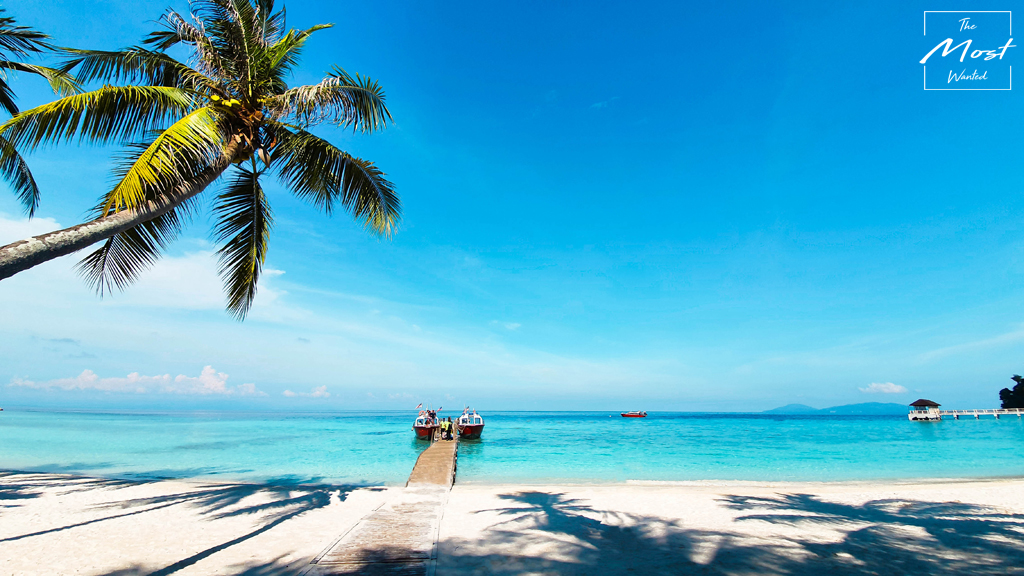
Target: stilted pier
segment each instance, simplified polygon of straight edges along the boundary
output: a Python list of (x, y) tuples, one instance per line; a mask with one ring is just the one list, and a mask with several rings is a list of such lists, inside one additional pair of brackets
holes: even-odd
[(1020, 420), (1024, 412), (1024, 408), (996, 409), (950, 410), (940, 410), (940, 404), (926, 399), (920, 399), (910, 404), (911, 410), (908, 415), (908, 420), (925, 422), (934, 421), (939, 421), (946, 416), (951, 416), (955, 419), (959, 420), (961, 416), (974, 416), (977, 420), (983, 415), (992, 415), (997, 420), (1004, 415), (1016, 415)]
[(458, 443), (457, 437), (452, 441), (436, 440), (420, 454), (404, 489), (395, 497), (384, 503), (343, 534), (311, 563), (304, 576), (362, 575), (371, 576), (433, 576), (437, 553), (438, 530), (448, 495), (455, 478)]
[(938, 410), (939, 416), (953, 416), (956, 420), (963, 416), (974, 416), (977, 420), (983, 415), (993, 415), (997, 420), (1002, 415), (1016, 415), (1019, 419), (1024, 413), (1024, 409), (979, 409), (975, 410)]

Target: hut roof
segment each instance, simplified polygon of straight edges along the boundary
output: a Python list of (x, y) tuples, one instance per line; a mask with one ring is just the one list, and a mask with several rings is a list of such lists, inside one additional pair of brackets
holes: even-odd
[(935, 402), (925, 399), (919, 399), (909, 405), (912, 407), (938, 407), (941, 405)]

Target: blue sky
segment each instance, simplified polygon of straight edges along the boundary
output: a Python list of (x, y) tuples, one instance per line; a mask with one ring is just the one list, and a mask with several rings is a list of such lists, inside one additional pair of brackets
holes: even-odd
[[(224, 313), (206, 213), (200, 215), (164, 260), (129, 291), (99, 300), (71, 271), (74, 257), (55, 261), (0, 283), (0, 405), (321, 409), (410, 408), (420, 401), (495, 409), (761, 410), (792, 402), (823, 406), (866, 401), (908, 402), (924, 395), (947, 406), (992, 407), (1013, 373), (1024, 372), (1024, 204), (1019, 91), (923, 91), (920, 59), (938, 40), (922, 36), (922, 11), (961, 8), (945, 2), (781, 3), (526, 2), (492, 6), (474, 2), (287, 3), (290, 26), (337, 23), (311, 40), (294, 84), (315, 82), (333, 63), (381, 81), (396, 124), (369, 137), (325, 128), (320, 134), (384, 168), (405, 202), (402, 229), (391, 242), (371, 238), (342, 214), (328, 219), (275, 185), (269, 188), (277, 221), (260, 296), (250, 318), (240, 325)], [(28, 223), (10, 193), (0, 193), (0, 241), (76, 224), (110, 181), (111, 149), (62, 146), (30, 156), (44, 195), (39, 217)], [(23, 2), (7, 9), (23, 23), (51, 33), (61, 45), (111, 49), (138, 42), (167, 1)], [(14, 79), (24, 108), (47, 100), (46, 88), (28, 76)], [(973, 10), (1007, 10), (1006, 4), (978, 2)], [(1005, 42), (1002, 30), (977, 41)], [(1012, 50), (992, 67), (1013, 65)]]

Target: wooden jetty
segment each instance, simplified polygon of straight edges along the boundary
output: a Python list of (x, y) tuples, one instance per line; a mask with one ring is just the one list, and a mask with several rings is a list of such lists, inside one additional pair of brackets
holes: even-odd
[(453, 485), (456, 473), (457, 461), (458, 439), (449, 441), (439, 440), (434, 442), (425, 450), (419, 456), (407, 483), (407, 486), (422, 484), (442, 486), (449, 488)]
[(910, 404), (910, 411), (907, 417), (912, 421), (939, 421), (944, 416), (951, 416), (955, 419), (960, 419), (961, 416), (974, 416), (977, 420), (983, 415), (991, 415), (998, 419), (1003, 415), (1016, 415), (1019, 419), (1024, 413), (1024, 409), (1019, 408), (1003, 409), (979, 409), (957, 410), (941, 410), (938, 403), (925, 399), (920, 399)]
[(974, 416), (977, 420), (983, 415), (993, 415), (997, 420), (1002, 415), (1016, 415), (1019, 419), (1024, 413), (1024, 409), (977, 409), (973, 410), (938, 410), (939, 416), (953, 416), (956, 420), (963, 416)]
[(312, 561), (304, 576), (362, 575), (371, 576), (433, 576), (436, 562), (441, 516), (455, 478), (458, 443), (458, 437), (452, 441), (436, 440), (420, 454), (404, 489), (358, 522)]

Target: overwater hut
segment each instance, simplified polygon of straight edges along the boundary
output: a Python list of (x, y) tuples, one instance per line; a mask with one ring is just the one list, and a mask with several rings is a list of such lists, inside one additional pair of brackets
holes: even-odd
[(909, 420), (914, 421), (936, 421), (941, 419), (939, 412), (940, 404), (926, 399), (919, 399), (910, 404), (910, 412), (908, 415)]

